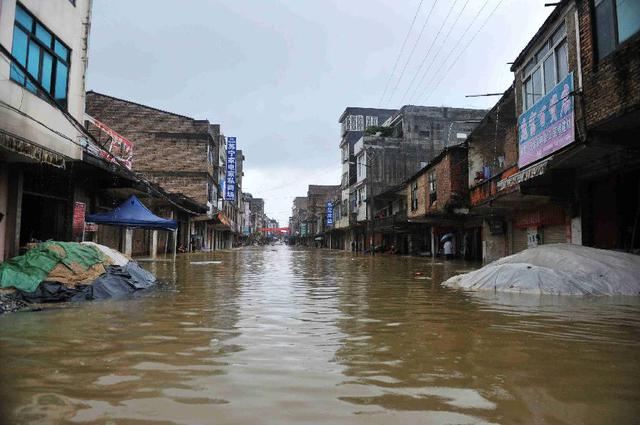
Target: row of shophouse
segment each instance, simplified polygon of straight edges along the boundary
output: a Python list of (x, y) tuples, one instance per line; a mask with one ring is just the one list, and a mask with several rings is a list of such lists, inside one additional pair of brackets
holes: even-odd
[(406, 105), (399, 110), (347, 107), (341, 116), (342, 182), (323, 201), (313, 216), (294, 202), (292, 225), (307, 221), (306, 230), (312, 233), (307, 239), (327, 248), (351, 250), (391, 249), (404, 254), (437, 255), (444, 236), (453, 240), (457, 256), (468, 259), (489, 261), (541, 244), (568, 243), (635, 252), (640, 249), (640, 3), (623, 0), (561, 1), (510, 66), (515, 79), (490, 110), (477, 110)]
[(182, 251), (231, 248), (253, 231), (264, 226), (264, 202), (242, 191), (244, 154), (237, 148), (235, 137), (225, 137), (219, 124), (192, 118), (85, 89), (92, 0), (0, 0), (0, 159), (0, 261), (18, 254), (30, 243), (42, 240), (92, 240), (123, 250), (125, 229), (99, 225), (84, 222), (85, 214), (110, 211), (134, 194), (155, 214), (178, 221), (178, 233), (133, 229), (131, 255), (167, 253), (173, 249), (173, 236)]

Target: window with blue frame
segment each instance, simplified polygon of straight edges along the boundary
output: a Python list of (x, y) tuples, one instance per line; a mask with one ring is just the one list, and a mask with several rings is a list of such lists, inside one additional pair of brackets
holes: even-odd
[[(31, 77), (41, 85), (43, 89), (51, 95), (60, 106), (67, 108), (67, 97), (70, 54), (70, 49), (20, 4), (16, 4), (16, 9), (12, 48), (12, 54), (16, 59), (27, 71)], [(11, 65), (11, 79), (34, 93), (38, 93), (39, 88), (32, 82), (16, 64)]]

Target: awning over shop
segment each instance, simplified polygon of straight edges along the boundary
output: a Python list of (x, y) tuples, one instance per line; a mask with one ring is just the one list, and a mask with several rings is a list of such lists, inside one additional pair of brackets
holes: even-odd
[(112, 211), (107, 213), (90, 214), (86, 216), (86, 221), (99, 224), (128, 227), (134, 227), (147, 229), (170, 230), (175, 230), (177, 227), (177, 221), (159, 217), (154, 214), (142, 204), (136, 196), (132, 195), (130, 198)]
[(497, 182), (497, 187), (498, 191), (503, 190), (544, 174), (547, 169), (549, 164), (553, 157), (551, 157), (546, 160), (531, 166), (524, 168), (524, 169)]
[(216, 217), (220, 224), (224, 225), (225, 226), (231, 227), (231, 223), (229, 219), (221, 212), (217, 213)]

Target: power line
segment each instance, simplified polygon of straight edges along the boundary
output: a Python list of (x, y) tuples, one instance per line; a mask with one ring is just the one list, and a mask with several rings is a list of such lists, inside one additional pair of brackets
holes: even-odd
[(389, 87), (391, 81), (396, 70), (407, 41), (410, 35), (424, 0), (420, 0), (417, 8), (401, 47), (397, 57), (382, 94), (379, 101), (379, 106), (382, 107), (382, 103), (385, 96)]
[[(0, 52), (10, 60), (13, 66), (16, 66), (35, 87), (48, 99), (50, 104), (56, 109), (61, 112), (63, 116), (74, 128), (93, 142), (99, 150), (103, 151), (111, 157), (116, 165), (120, 167), (122, 171), (135, 181), (144, 184), (149, 192), (153, 192), (181, 210), (196, 215), (200, 214), (178, 204), (165, 193), (155, 187), (155, 185), (145, 178), (127, 168), (125, 164), (118, 158), (102, 147), (92, 134), (86, 129), (67, 111), (60, 106), (52, 96), (2, 44), (0, 44)], [(30, 119), (62, 137), (81, 147), (83, 151), (86, 150), (86, 146), (59, 132), (49, 127), (34, 117), (4, 102), (0, 102), (9, 108)]]
[[(467, 0), (455, 19), (454, 24), (451, 25), (440, 46), (437, 52), (433, 55), (431, 60), (427, 68), (422, 75), (419, 81), (409, 99), (409, 102), (412, 102), (416, 94), (435, 63), (436, 58), (440, 55), (440, 53), (444, 47), (446, 42), (451, 34), (456, 25), (470, 1), (471, 0)], [(471, 24), (467, 26), (467, 28), (473, 23), (473, 19)]]
[[(444, 65), (449, 59), (453, 53), (458, 47), (461, 43), (465, 36), (471, 28), (489, 2), (489, 0), (485, 0), (485, 1), (476, 14), (469, 25), (465, 29), (460, 36), (454, 45), (452, 49), (449, 50), (448, 54), (442, 62), (440, 62), (440, 67), (435, 71), (433, 75), (437, 75)], [(423, 98), (426, 93), (427, 89), (429, 85), (433, 80), (431, 77), (424, 89), (419, 96), (413, 98), (419, 99)], [(423, 83), (421, 82), (419, 86)]]
[(408, 65), (413, 55), (425, 29), (435, 7), (438, 1), (439, 0), (435, 0), (431, 8), (428, 13), (424, 23), (419, 34), (405, 63), (399, 77), (389, 98), (389, 103), (392, 100), (405, 72)]
[(455, 65), (462, 55), (486, 25), (495, 12), (501, 4), (503, 0), (499, 0), (495, 7), (489, 14), (485, 20), (482, 24), (474, 34), (458, 55), (450, 65), (437, 83), (432, 90), (425, 99), (425, 102), (435, 91), (439, 86), (451, 69)]
[[(448, 12), (431, 43), (418, 68), (401, 99), (401, 104), (403, 103), (413, 85), (421, 71), (425, 63), (428, 58), (431, 51), (439, 37), (446, 23), (454, 9), (458, 1), (459, 0), (454, 0)], [(467, 0), (455, 19), (453, 24), (450, 26), (449, 31), (445, 37), (440, 48), (436, 54), (438, 54), (455, 25), (455, 24), (460, 17), (470, 0)]]

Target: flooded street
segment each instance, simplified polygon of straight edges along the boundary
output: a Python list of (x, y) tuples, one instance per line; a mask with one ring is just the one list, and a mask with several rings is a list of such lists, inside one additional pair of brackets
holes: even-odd
[(10, 314), (0, 318), (0, 404), (5, 423), (56, 423), (301, 424), (568, 424), (637, 423), (640, 413), (640, 302), (634, 298), (606, 298), (602, 299), (474, 296), (438, 286), (443, 277), (471, 268), (468, 264), (434, 262), (422, 258), (356, 256), (341, 251), (307, 250), (279, 246), (180, 256), (177, 266), (170, 262), (142, 263), (168, 283), (160, 289), (133, 299), (91, 303), (36, 313)]

